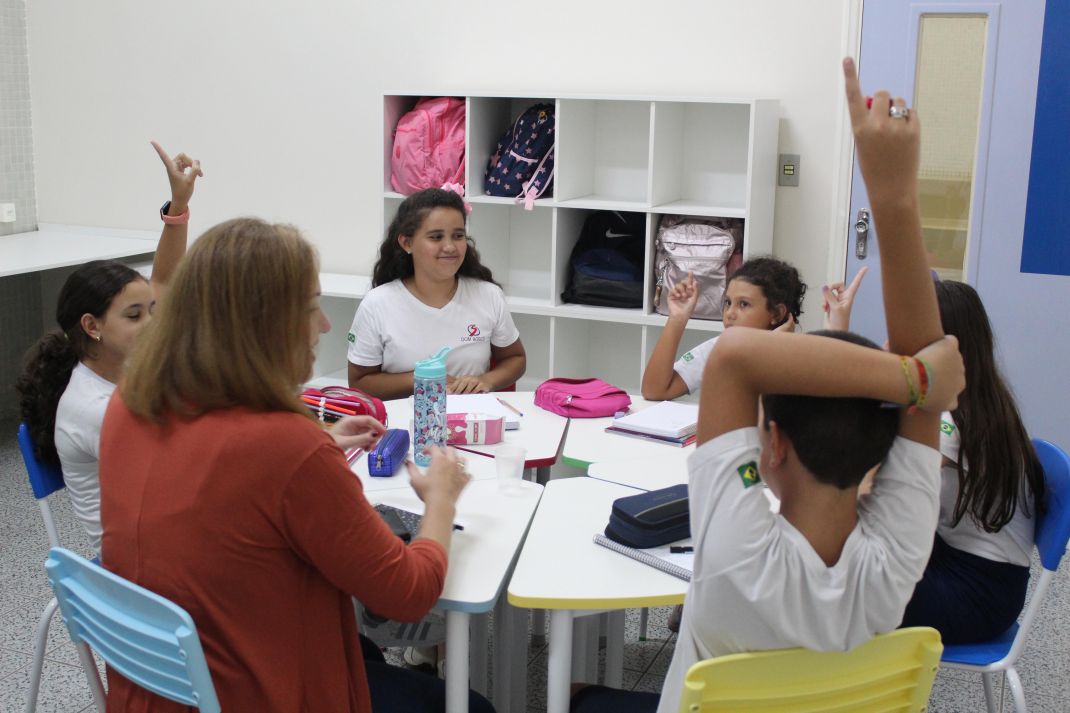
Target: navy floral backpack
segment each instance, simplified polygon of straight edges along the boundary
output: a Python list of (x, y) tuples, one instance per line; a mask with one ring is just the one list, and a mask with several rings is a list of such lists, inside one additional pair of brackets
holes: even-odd
[(511, 129), (507, 130), (498, 141), (487, 167), (484, 188), (486, 195), (514, 198), (528, 210), (533, 210), (534, 200), (548, 194), (553, 182), (554, 165), (555, 124), (554, 104), (541, 103), (532, 106), (522, 113)]

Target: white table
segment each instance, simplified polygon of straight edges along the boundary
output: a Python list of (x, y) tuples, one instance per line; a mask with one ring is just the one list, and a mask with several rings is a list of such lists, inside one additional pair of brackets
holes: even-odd
[[(587, 470), (588, 476), (599, 480), (642, 490), (655, 490), (688, 483), (688, 469), (686, 461), (672, 460), (668, 461), (659, 455), (627, 460), (614, 460), (592, 463)], [(693, 452), (693, 446), (688, 452)]]
[[(506, 431), (502, 442), (522, 446), (527, 450), (525, 469), (536, 469), (539, 473), (539, 481), (544, 483), (548, 476), (548, 468), (556, 463), (569, 420), (534, 405), (534, 392), (496, 392), (495, 396), (514, 407), (523, 414), (518, 429)], [(413, 404), (410, 398), (385, 401), (390, 426), (396, 428), (408, 428), (413, 418)], [(493, 457), (498, 444), (462, 446), (463, 451)]]
[[(508, 587), (508, 601), (515, 606), (550, 610), (550, 638), (548, 664), (548, 713), (568, 713), (570, 684), (573, 662), (573, 618), (607, 610), (616, 611), (631, 607), (647, 607), (682, 603), (689, 583), (594, 544), (592, 537), (605, 529), (613, 499), (639, 492), (635, 489), (587, 477), (555, 480), (548, 483)], [(607, 642), (606, 684), (619, 686), (623, 641)], [(583, 651), (583, 642), (578, 639), (577, 663), (597, 660), (596, 650)], [(609, 632), (622, 631), (622, 626), (609, 626)]]
[[(447, 639), (446, 687), (448, 713), (463, 713), (467, 711), (470, 669), (473, 677), (472, 687), (481, 691), (486, 689), (486, 648), (481, 645), (486, 638), (486, 617), (470, 615), (487, 613), (496, 607), (495, 686), (499, 710), (505, 710), (501, 702), (509, 693), (510, 673), (518, 666), (527, 666), (524, 657), (511, 661), (514, 612), (508, 611), (502, 592), (531, 519), (543, 492), (542, 486), (522, 481), (516, 494), (501, 494), (496, 480), (479, 480), (469, 483), (458, 500), (455, 522), (465, 528), (452, 534), (446, 582), (437, 606), (446, 611)], [(411, 487), (368, 492), (369, 501), (421, 513), (424, 506)], [(470, 629), (477, 646), (470, 651), (469, 642)]]
[(0, 237), (0, 277), (28, 273), (81, 264), (92, 260), (105, 259), (116, 259), (154, 253), (159, 237), (159, 232), (154, 232), (95, 228), (47, 224), (40, 224), (39, 230)]
[[(663, 459), (666, 464), (678, 463), (686, 470), (686, 459), (695, 449), (694, 445), (683, 447), (605, 432), (606, 428), (612, 424), (613, 417), (598, 418), (571, 418), (562, 453), (562, 460), (569, 465), (583, 469), (596, 462), (628, 461), (656, 457)], [(641, 410), (656, 403), (633, 394), (630, 412)]]

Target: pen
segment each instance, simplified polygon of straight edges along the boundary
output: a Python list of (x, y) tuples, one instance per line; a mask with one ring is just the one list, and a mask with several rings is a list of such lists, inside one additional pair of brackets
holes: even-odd
[(500, 404), (507, 408), (518, 416), (523, 417), (524, 415), (523, 413), (513, 406), (499, 397), (496, 397)]
[(693, 553), (693, 546), (670, 546), (670, 554), (678, 554)]

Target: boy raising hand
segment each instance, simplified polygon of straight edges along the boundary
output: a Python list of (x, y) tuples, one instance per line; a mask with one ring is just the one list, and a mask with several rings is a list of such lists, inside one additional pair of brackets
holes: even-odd
[[(965, 381), (956, 339), (942, 335), (935, 294), (925, 257), (918, 208), (919, 122), (902, 100), (878, 91), (869, 106), (860, 90), (853, 60), (843, 61), (847, 99), (860, 163), (878, 232), (890, 353), (847, 331), (799, 335), (756, 330), (728, 330), (720, 338), (705, 369), (718, 378), (719, 390), (701, 395), (697, 452), (689, 459), (691, 523), (696, 552), (693, 578), (686, 599), (679, 637), (657, 710), (674, 713), (685, 673), (698, 660), (737, 652), (796, 647), (845, 651), (878, 634), (895, 628), (929, 557), (938, 513), (940, 455), (937, 449), (940, 411), (953, 407)], [(871, 494), (858, 499), (857, 487), (867, 470), (882, 464)], [(762, 480), (781, 501), (780, 514), (772, 514), (757, 484)]]

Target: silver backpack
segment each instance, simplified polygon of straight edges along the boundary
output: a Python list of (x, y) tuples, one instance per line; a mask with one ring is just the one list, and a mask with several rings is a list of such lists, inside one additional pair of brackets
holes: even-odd
[(723, 295), (726, 287), (727, 267), (737, 244), (727, 220), (688, 218), (667, 214), (661, 220), (655, 243), (655, 272), (656, 286), (654, 299), (656, 312), (668, 316), (668, 297), (674, 285), (693, 272), (699, 292), (698, 300), (692, 319), (721, 320)]

